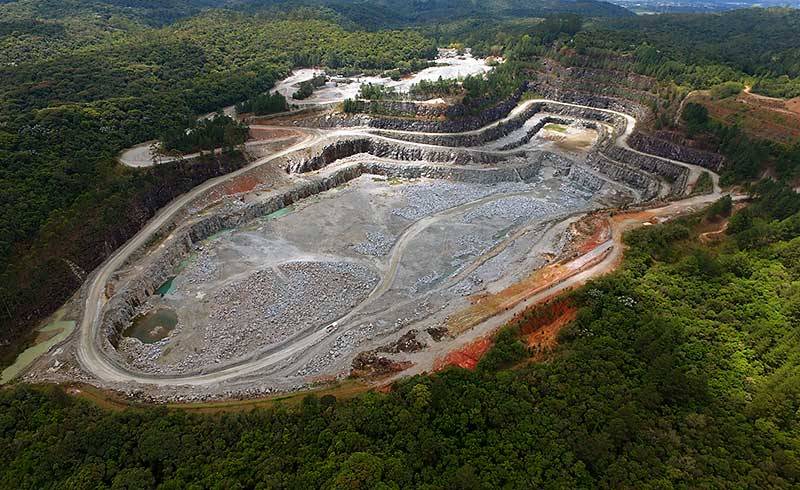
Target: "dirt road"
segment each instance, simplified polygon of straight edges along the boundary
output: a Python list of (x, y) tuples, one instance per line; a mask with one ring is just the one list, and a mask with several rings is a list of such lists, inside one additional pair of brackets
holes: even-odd
[[(185, 385), (196, 386), (209, 385), (255, 373), (269, 366), (284, 362), (334, 333), (331, 329), (319, 328), (277, 348), (267, 351), (259, 357), (214, 372), (185, 376), (165, 376), (145, 375), (134, 373), (110, 359), (102, 350), (98, 341), (101, 312), (105, 302), (105, 288), (112, 275), (127, 261), (132, 254), (149, 240), (161, 226), (167, 223), (185, 206), (206, 191), (255, 167), (266, 164), (291, 153), (309, 148), (326, 138), (342, 136), (355, 136), (376, 137), (362, 129), (338, 130), (327, 132), (309, 129), (303, 141), (275, 154), (257, 161), (238, 171), (209, 181), (174, 200), (159, 212), (141, 231), (114, 254), (92, 275), (87, 290), (84, 314), (79, 325), (77, 355), (82, 368), (100, 381), (114, 383), (136, 383), (163, 386), (176, 386)], [(527, 300), (531, 301), (554, 294), (610, 270), (621, 255), (621, 234), (627, 225), (623, 222), (617, 225), (610, 250), (602, 260), (561, 282), (549, 286)], [(652, 211), (657, 215), (683, 212), (711, 202), (720, 196), (717, 176), (710, 172), (714, 178), (714, 192), (708, 195), (694, 197), (675, 202)], [(628, 123), (625, 132), (617, 137), (616, 143), (632, 151), (640, 153), (628, 147), (627, 138), (632, 132), (636, 122), (633, 117), (612, 110), (601, 110), (624, 117)], [(473, 331), (487, 331), (508, 320), (510, 311), (492, 318)], [(421, 224), (408, 230), (405, 242), (434, 221), (435, 217), (423, 218)], [(662, 159), (688, 168), (694, 176), (706, 169), (667, 159)], [(547, 102), (580, 108), (588, 107), (540, 99), (523, 103)], [(393, 253), (402, 255), (404, 239), (395, 245)], [(391, 274), (387, 274), (384, 289), (391, 285)], [(525, 109), (521, 106), (514, 111), (514, 115)], [(495, 200), (503, 196), (492, 196)]]

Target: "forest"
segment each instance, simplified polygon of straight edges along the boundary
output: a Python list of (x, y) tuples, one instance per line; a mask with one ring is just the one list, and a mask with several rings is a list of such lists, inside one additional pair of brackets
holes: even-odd
[(159, 136), (163, 150), (167, 152), (176, 151), (182, 153), (192, 153), (204, 150), (212, 150), (220, 148), (228, 152), (233, 152), (234, 148), (244, 143), (248, 137), (249, 127), (245, 124), (236, 121), (220, 112), (209, 118), (191, 121), (185, 125), (185, 128), (176, 128)]
[(800, 407), (800, 261), (800, 197), (781, 184), (766, 182), (753, 187), (754, 202), (734, 214), (726, 237), (708, 245), (698, 240), (698, 231), (718, 227), (731, 206), (722, 202), (716, 211), (634, 231), (626, 236), (628, 247), (622, 267), (611, 275), (589, 283), (566, 298), (577, 310), (577, 319), (561, 331), (557, 348), (533, 359), (519, 335), (537, 309), (505, 327), (475, 372), (457, 368), (396, 383), (389, 394), (369, 393), (350, 399), (309, 395), (300, 403), (241, 413), (200, 415), (161, 408), (134, 408), (119, 412), (105, 410), (65, 393), (60, 387), (20, 386), (0, 392), (0, 486), (19, 488), (416, 488), (676, 488), (795, 488), (800, 482), (800, 444), (797, 412)]

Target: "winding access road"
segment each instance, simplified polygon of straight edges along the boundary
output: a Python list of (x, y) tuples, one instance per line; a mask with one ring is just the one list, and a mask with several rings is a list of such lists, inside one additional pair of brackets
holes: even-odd
[[(247, 171), (295, 152), (310, 148), (327, 138), (342, 136), (361, 135), (365, 137), (377, 137), (363, 130), (344, 130), (324, 131), (302, 128), (308, 135), (304, 140), (286, 149), (256, 161), (237, 171), (208, 181), (174, 200), (162, 209), (134, 236), (101, 265), (91, 277), (86, 293), (85, 306), (77, 334), (77, 358), (82, 368), (100, 381), (110, 383), (136, 383), (161, 386), (196, 386), (209, 385), (255, 373), (264, 368), (283, 362), (334, 333), (328, 329), (320, 328), (276, 350), (263, 353), (260, 357), (208, 373), (178, 376), (166, 376), (146, 375), (130, 371), (109, 358), (102, 349), (98, 341), (101, 324), (100, 319), (105, 301), (106, 285), (117, 270), (164, 225), (174, 218), (178, 212), (206, 191)], [(523, 102), (527, 105), (537, 102), (544, 102), (612, 113), (626, 118), (628, 123), (625, 132), (617, 137), (616, 143), (631, 151), (641, 153), (627, 146), (627, 140), (636, 122), (632, 116), (614, 111), (542, 99)], [(718, 176), (709, 171), (714, 180), (714, 193), (707, 195), (674, 202), (668, 206), (679, 208), (696, 205), (700, 202), (710, 202), (719, 195)], [(428, 217), (407, 231), (406, 241), (410, 240), (436, 218)], [(705, 169), (673, 160), (661, 159), (689, 168), (690, 173), (697, 174)], [(540, 294), (552, 293), (567, 286), (561, 284), (555, 284)], [(476, 205), (484, 201), (506, 197), (500, 195), (463, 205)], [(396, 253), (402, 254), (404, 243), (397, 243), (394, 248)], [(392, 273), (383, 283), (385, 289), (391, 286)], [(526, 108), (521, 105), (516, 108), (509, 117), (513, 116)], [(581, 278), (593, 277), (594, 272), (586, 271)], [(598, 273), (602, 272), (603, 267), (597, 267)]]

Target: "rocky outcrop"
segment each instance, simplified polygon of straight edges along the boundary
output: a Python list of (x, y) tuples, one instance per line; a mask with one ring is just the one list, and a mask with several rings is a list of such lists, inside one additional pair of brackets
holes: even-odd
[(566, 125), (571, 124), (574, 120), (550, 116), (546, 116), (541, 118), (520, 137), (520, 138), (513, 141), (500, 147), (500, 151), (506, 151), (514, 149), (529, 143), (532, 138), (538, 134), (541, 129), (548, 124), (562, 124)]
[(374, 134), (416, 143), (452, 147), (470, 147), (479, 146), (507, 135), (523, 126), (526, 121), (542, 111), (542, 104), (534, 104), (512, 118), (505, 119), (497, 123), (476, 131), (443, 134), (439, 133), (398, 132), (387, 130), (373, 130)]
[(606, 182), (599, 178), (595, 175), (584, 168), (579, 166), (573, 166), (569, 174), (570, 181), (578, 188), (590, 193), (594, 193), (602, 189)]
[(610, 159), (644, 171), (664, 177), (671, 185), (673, 195), (682, 195), (686, 188), (690, 171), (686, 167), (655, 157), (643, 154), (624, 148), (617, 146), (611, 146), (603, 152), (604, 156)]
[(541, 159), (537, 159), (524, 164), (487, 168), (469, 168), (445, 166), (434, 166), (422, 163), (401, 163), (367, 162), (361, 164), (363, 173), (392, 177), (407, 178), (422, 178), (441, 179), (480, 184), (492, 184), (502, 182), (524, 181), (529, 182), (537, 176), (541, 167)]
[[(471, 147), (483, 145), (507, 136), (523, 127), (525, 123), (539, 114), (543, 115), (539, 122), (529, 129), (526, 134), (514, 143), (501, 147), (500, 150), (509, 150), (520, 146), (526, 143), (545, 125), (549, 123), (569, 124), (575, 120), (597, 121), (610, 124), (621, 131), (625, 128), (626, 122), (625, 118), (611, 113), (589, 108), (576, 107), (552, 102), (535, 102), (513, 116), (500, 121), (481, 130), (458, 133), (443, 134), (435, 133), (423, 133), (404, 131), (374, 130), (373, 134), (415, 143), (452, 147)], [(596, 129), (594, 124), (590, 126)]]
[(605, 156), (599, 153), (594, 153), (584, 162), (592, 169), (614, 181), (623, 183), (628, 186), (640, 192), (642, 200), (646, 201), (658, 197), (661, 185), (658, 179), (651, 174), (625, 164), (612, 160)]
[(492, 152), (462, 149), (452, 149), (395, 142), (384, 139), (364, 137), (340, 140), (323, 147), (319, 154), (306, 158), (302, 158), (290, 161), (286, 164), (285, 168), (288, 173), (303, 173), (321, 169), (333, 162), (358, 154), (366, 153), (376, 157), (385, 158), (400, 161), (422, 161), (460, 165), (472, 163), (483, 164), (498, 163), (509, 156)]
[(689, 163), (707, 168), (715, 172), (719, 172), (725, 162), (723, 157), (718, 154), (700, 150), (655, 137), (637, 132), (632, 135), (628, 140), (628, 144), (633, 148), (643, 152), (683, 162)]
[(404, 117), (411, 117), (419, 119), (441, 120), (447, 117), (449, 112), (452, 111), (452, 106), (443, 103), (435, 104), (423, 102), (407, 100), (355, 100), (347, 103), (351, 105), (351, 112), (365, 113), (377, 116)]
[(319, 127), (326, 128), (363, 126), (379, 129), (439, 133), (458, 133), (476, 130), (491, 124), (507, 116), (517, 105), (522, 95), (528, 87), (526, 83), (504, 101), (482, 110), (476, 114), (470, 114), (474, 106), (457, 105), (448, 107), (445, 120), (419, 120), (411, 118), (398, 118), (374, 116), (363, 114), (352, 115), (342, 114), (329, 115), (315, 120), (313, 124)]

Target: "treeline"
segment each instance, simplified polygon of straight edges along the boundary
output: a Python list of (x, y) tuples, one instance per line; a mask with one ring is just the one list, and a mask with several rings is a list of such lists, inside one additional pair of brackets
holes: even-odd
[(625, 236), (628, 247), (620, 271), (585, 285), (570, 296), (570, 304), (577, 308), (577, 319), (561, 330), (558, 346), (540, 362), (529, 362), (522, 326), (536, 316), (536, 310), (503, 329), (475, 372), (454, 368), (432, 376), (419, 376), (395, 384), (391, 394), (369, 393), (344, 402), (332, 396), (308, 396), (298, 405), (219, 415), (196, 415), (156, 408), (109, 412), (68, 396), (58, 387), (44, 389), (22, 386), (0, 393), (0, 486), (19, 488), (186, 488), (190, 487), (395, 488), (661, 488), (684, 487), (733, 488), (796, 488), (800, 481), (800, 442), (797, 437), (800, 402), (800, 343), (797, 332), (800, 280), (800, 199), (790, 189), (770, 183), (755, 188), (756, 202), (732, 217), (727, 237), (712, 246), (697, 241), (697, 227), (707, 226), (697, 217), (640, 229)]
[(441, 77), (437, 80), (421, 80), (417, 83), (411, 86), (408, 93), (412, 96), (420, 98), (447, 97), (458, 95), (464, 91), (460, 80), (448, 79), (444, 79)]
[(257, 115), (267, 115), (282, 112), (288, 110), (288, 105), (284, 96), (280, 93), (274, 92), (275, 93), (260, 94), (241, 102), (236, 105), (237, 114), (251, 113)]
[(609, 20), (590, 30), (593, 44), (619, 51), (630, 50), (631, 45), (649, 46), (648, 53), (636, 52), (642, 72), (664, 78), (672, 78), (681, 83), (691, 84), (696, 88), (706, 88), (725, 81), (750, 79), (756, 81), (757, 91), (766, 95), (781, 97), (792, 97), (800, 95), (796, 80), (800, 75), (800, 56), (796, 34), (800, 28), (800, 13), (797, 9), (781, 8), (764, 9), (752, 8), (713, 14), (686, 14), (647, 16)]
[(166, 132), (160, 138), (162, 149), (168, 152), (190, 153), (221, 148), (231, 153), (235, 147), (242, 144), (247, 140), (249, 133), (249, 126), (221, 113), (217, 113), (213, 117), (193, 121), (186, 129), (176, 128)]

